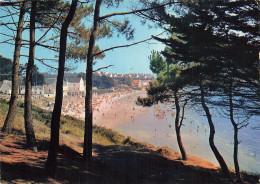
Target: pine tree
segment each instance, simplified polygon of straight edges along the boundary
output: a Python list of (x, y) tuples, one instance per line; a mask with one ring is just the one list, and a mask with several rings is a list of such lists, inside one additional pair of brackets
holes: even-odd
[(28, 2), (23, 2), (20, 9), (19, 19), (18, 23), (16, 36), (15, 41), (15, 45), (13, 61), (12, 78), (12, 85), (11, 98), (9, 104), (9, 108), (7, 116), (5, 120), (4, 125), (2, 129), (2, 132), (7, 133), (11, 133), (12, 131), (12, 124), (14, 121), (15, 116), (17, 108), (18, 90), (19, 86), (18, 81), (19, 70), (20, 54), (22, 38), (22, 34), (24, 21), (24, 17), (26, 12), (26, 7), (27, 9)]
[(55, 103), (52, 115), (51, 126), (51, 137), (49, 149), (48, 156), (45, 168), (45, 172), (46, 176), (55, 176), (56, 172), (57, 157), (57, 153), (59, 145), (59, 135), (60, 119), (61, 111), (63, 96), (63, 80), (64, 74), (65, 60), (66, 52), (67, 40), (68, 28), (74, 16), (76, 9), (78, 1), (79, 0), (73, 0), (68, 14), (62, 25), (60, 38), (60, 42), (59, 63), (58, 74), (57, 78), (56, 91)]
[[(233, 115), (234, 107), (238, 110), (245, 108), (248, 115), (258, 113), (256, 109), (260, 106), (254, 101), (259, 98), (259, 70), (256, 66), (258, 65), (258, 52), (259, 42), (256, 40), (259, 38), (257, 27), (259, 12), (259, 8), (255, 1), (217, 1), (211, 2), (199, 1), (189, 4), (184, 8), (186, 13), (177, 16), (168, 14), (166, 10), (162, 9), (153, 15), (157, 19), (169, 26), (165, 29), (171, 33), (171, 38), (168, 39), (154, 38), (164, 43), (171, 48), (171, 53), (163, 52), (165, 56), (181, 62), (183, 66), (187, 65), (187, 69), (182, 71), (183, 74), (190, 74), (192, 85), (200, 86), (201, 103), (207, 115), (209, 124), (211, 128), (210, 134), (210, 144), (214, 153), (217, 153), (216, 158), (222, 163), (220, 163), (224, 176), (228, 176), (228, 169), (216, 151), (214, 144), (214, 126), (209, 109), (205, 103), (209, 103), (221, 106), (226, 106), (223, 104), (229, 104), (230, 119), (234, 128), (234, 160), (237, 176), (237, 180), (241, 183), (237, 158), (238, 141), (237, 140), (237, 125), (234, 121)], [(229, 96), (229, 103), (214, 102), (206, 99), (208, 92), (217, 96)]]
[(29, 57), (26, 72), (25, 88), (25, 92), (24, 105), (25, 103), (24, 110), (24, 118), (26, 135), (27, 147), (34, 150), (37, 150), (36, 140), (33, 126), (32, 107), (32, 74), (34, 65), (35, 49), (35, 19), (37, 3), (36, 1), (31, 1), (30, 23), (30, 40)]

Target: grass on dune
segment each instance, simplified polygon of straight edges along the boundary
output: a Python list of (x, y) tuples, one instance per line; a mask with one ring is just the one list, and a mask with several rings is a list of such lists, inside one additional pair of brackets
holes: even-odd
[[(52, 112), (45, 110), (33, 105), (33, 112), (34, 128), (37, 139), (49, 139), (50, 133), (50, 127)], [(110, 129), (106, 129), (106, 128), (94, 125), (93, 130), (93, 142), (105, 145), (118, 144), (123, 142), (126, 138), (117, 132)], [(78, 137), (84, 137), (84, 121), (75, 118), (67, 115), (61, 117), (60, 128), (60, 132), (64, 134), (72, 135)], [(17, 114), (16, 115), (15, 120), (13, 124), (13, 134), (25, 134), (23, 114), (24, 112), (23, 106), (25, 105), (21, 102), (18, 102)], [(0, 99), (0, 127), (2, 127), (5, 119), (8, 112), (8, 103), (5, 99)]]

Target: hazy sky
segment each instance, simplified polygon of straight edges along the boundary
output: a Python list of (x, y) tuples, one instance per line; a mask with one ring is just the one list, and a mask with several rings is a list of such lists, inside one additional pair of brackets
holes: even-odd
[[(94, 69), (105, 66), (110, 65), (115, 65), (107, 69), (101, 70), (113, 73), (151, 73), (151, 70), (149, 68), (149, 61), (148, 57), (153, 49), (157, 50), (161, 50), (165, 47), (158, 42), (150, 39), (149, 43), (143, 43), (133, 46), (125, 48), (120, 48), (109, 51), (105, 53), (106, 57), (101, 60), (97, 60), (97, 63), (94, 67)], [(134, 39), (128, 41), (122, 36), (117, 37), (117, 33), (113, 37), (100, 40), (97, 41), (97, 43), (101, 49), (105, 49), (114, 46), (128, 44), (142, 40), (151, 37), (151, 35), (156, 35), (162, 32), (162, 30), (158, 28), (148, 29), (148, 25), (142, 25), (139, 18), (135, 16), (129, 15), (127, 17), (131, 22), (134, 29), (135, 27)], [(0, 54), (5, 57), (12, 59), (14, 47), (10, 45), (6, 44), (0, 44)], [(49, 51), (38, 46), (36, 48), (36, 57), (41, 58), (54, 57), (55, 53)], [(70, 66), (77, 68), (71, 72), (85, 72), (86, 68), (86, 63), (79, 63), (73, 64), (71, 62)], [(51, 70), (45, 66), (36, 61), (35, 62), (39, 68), (41, 72), (51, 72)], [(107, 8), (103, 6), (101, 11), (101, 15), (106, 14), (113, 10)], [(116, 10), (117, 11), (124, 11), (129, 4), (126, 4)], [(21, 57), (20, 63), (25, 64), (27, 61), (27, 57)], [(24, 31), (23, 36), (26, 39), (28, 39), (29, 35), (28, 31)], [(1, 32), (8, 32), (9, 34), (13, 34), (9, 31), (1, 27)], [(36, 35), (36, 40), (43, 34), (38, 31)], [(27, 49), (22, 49), (22, 54), (26, 55), (28, 51)], [(4, 39), (4, 35), (0, 35), (0, 42)], [(48, 64), (53, 64), (53, 62), (49, 62)], [(92, 19), (86, 21), (90, 22)], [(125, 16), (121, 16), (122, 19)]]

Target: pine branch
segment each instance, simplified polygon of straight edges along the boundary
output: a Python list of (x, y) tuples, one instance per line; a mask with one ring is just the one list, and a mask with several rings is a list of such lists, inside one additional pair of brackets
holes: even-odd
[(53, 40), (59, 37), (59, 35), (58, 35), (56, 36), (55, 36), (51, 38), (44, 40), (38, 43), (40, 43), (41, 44), (51, 40)]
[(115, 66), (113, 65), (107, 65), (109, 66), (101, 67), (93, 71), (94, 72), (100, 71), (100, 70), (108, 68), (112, 66)]
[[(17, 31), (11, 28), (6, 24), (3, 24), (4, 27), (5, 25), (5, 27), (13, 32)], [(14, 33), (13, 34), (14, 36)]]
[[(10, 16), (11, 16), (13, 23), (15, 23), (13, 16), (11, 12), (8, 7), (6, 7), (7, 11), (8, 11)], [(17, 25), (15, 24), (16, 29), (18, 29)]]
[(23, 0), (22, 1), (10, 2), (0, 2), (0, 6), (19, 6), (25, 1)]
[(7, 36), (12, 38), (15, 39), (15, 37), (14, 36), (3, 33), (0, 32), (1, 35)]
[(0, 42), (0, 44), (5, 43), (7, 43), (9, 41), (13, 41), (13, 39), (10, 39)]
[(10, 17), (10, 16), (14, 15), (18, 15), (18, 13), (11, 13), (13, 14), (3, 15), (5, 16), (0, 16), (0, 18)]
[[(153, 37), (150, 37), (150, 38), (136, 42), (132, 43), (133, 44), (129, 44), (118, 46), (116, 46), (106, 49), (95, 54), (92, 56), (96, 56), (108, 51), (118, 48), (128, 47), (131, 46), (141, 43), (145, 42), (149, 40), (153, 39)], [(165, 31), (161, 33), (155, 36), (158, 36), (164, 33)]]
[[(38, 58), (33, 58), (38, 61), (42, 64), (52, 69), (58, 70), (58, 68), (52, 66), (46, 63), (45, 64), (45, 60), (47, 60), (58, 61), (56, 59), (52, 59)], [(21, 55), (19, 56), (26, 57), (28, 58), (30, 56), (26, 55)]]
[[(43, 35), (35, 42), (37, 43), (38, 42), (45, 37), (47, 33), (51, 30), (60, 18), (62, 14), (63, 13), (60, 13), (56, 20), (55, 21)], [(60, 12), (63, 12), (63, 11), (65, 7), (63, 7), (63, 10)]]
[(59, 50), (59, 48), (53, 46), (45, 45), (40, 43), (36, 43), (36, 45), (43, 46), (41, 47), (47, 48), (54, 51), (58, 52)]
[(52, 69), (58, 70), (58, 68), (52, 66), (45, 63), (44, 60), (36, 58), (34, 58), (42, 64)]
[(1, 23), (0, 26), (5, 25), (15, 25), (17, 23), (11, 23), (7, 22), (9, 23)]
[(136, 15), (144, 19), (150, 20), (158, 22), (160, 22), (160, 20), (152, 17), (142, 12), (138, 12), (137, 14), (136, 12)]
[(7, 41), (3, 41), (3, 43), (8, 44), (14, 46), (16, 44), (12, 43), (11, 43), (6, 40)]
[(169, 5), (179, 3), (177, 2), (170, 2), (168, 3), (167, 3), (153, 7), (141, 9), (129, 11), (127, 12), (117, 12), (105, 15), (98, 18), (99, 22), (100, 21), (104, 19), (119, 15), (124, 15), (133, 14), (135, 13), (147, 11), (163, 7)]
[[(46, 61), (43, 60), (49, 60), (58, 61), (54, 59), (44, 59), (34, 58), (42, 64), (52, 69), (58, 70), (58, 68), (52, 66), (44, 62)], [(65, 71), (69, 71), (72, 69), (70, 68), (65, 67), (64, 69)]]
[[(51, 27), (47, 26), (40, 26), (36, 27), (36, 29), (49, 29)], [(60, 27), (53, 26), (52, 28), (54, 28), (60, 31), (61, 30)], [(23, 28), (25, 29), (29, 29), (29, 27), (25, 27), (27, 28)]]

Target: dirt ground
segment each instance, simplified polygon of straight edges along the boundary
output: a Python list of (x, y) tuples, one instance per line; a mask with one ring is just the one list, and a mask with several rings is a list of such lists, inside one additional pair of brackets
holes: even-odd
[[(25, 146), (25, 136), (21, 135), (14, 135), (0, 134), (1, 139), (0, 150), (1, 183), (98, 183), (96, 184), (105, 183), (111, 184), (122, 183), (142, 183), (146, 184), (159, 183), (230, 183), (222, 179), (218, 169), (208, 162), (196, 157), (189, 157), (189, 161), (185, 162), (181, 161), (178, 153), (166, 147), (158, 149), (149, 145), (143, 148), (133, 147), (138, 143), (131, 142), (131, 146), (127, 145), (116, 145), (106, 146), (95, 144), (94, 146), (93, 161), (91, 165), (86, 164), (82, 158), (82, 154), (74, 150), (82, 149), (82, 140), (62, 136), (61, 145), (59, 149), (57, 171), (55, 179), (44, 177), (44, 166), (47, 157), (48, 141), (42, 140), (38, 142), (38, 152), (27, 150)], [(74, 149), (68, 146), (74, 144)]]

